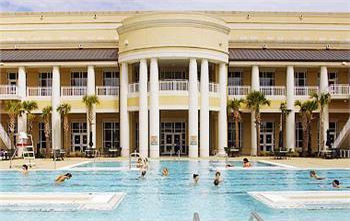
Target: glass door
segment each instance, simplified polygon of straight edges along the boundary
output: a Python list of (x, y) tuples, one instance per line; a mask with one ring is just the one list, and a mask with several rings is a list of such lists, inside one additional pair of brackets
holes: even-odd
[(274, 123), (272, 122), (262, 122), (260, 130), (260, 151), (265, 151), (269, 152), (274, 150)]

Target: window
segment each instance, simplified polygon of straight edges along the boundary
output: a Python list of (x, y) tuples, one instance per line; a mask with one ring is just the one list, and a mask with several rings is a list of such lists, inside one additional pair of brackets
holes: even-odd
[[(235, 123), (233, 122), (229, 122), (228, 125), (228, 147), (231, 147), (235, 146), (236, 142), (236, 134)], [(239, 131), (239, 148), (242, 148), (242, 141), (243, 143), (242, 134), (243, 136), (242, 129), (242, 123), (240, 122), (238, 123)]]
[(337, 136), (336, 132), (337, 130), (337, 123), (335, 122), (329, 122), (329, 129), (331, 140), (333, 140), (333, 142), (334, 142)]
[(120, 137), (119, 123), (117, 122), (104, 122), (103, 125), (103, 148), (107, 151), (111, 148), (115, 148), (120, 147), (119, 137)]
[(39, 125), (39, 147), (40, 149), (45, 148), (46, 148), (46, 144), (45, 129), (45, 124), (42, 122), (40, 122)]
[(87, 72), (71, 72), (71, 86), (86, 87), (87, 85)]
[(241, 71), (229, 71), (228, 76), (228, 85), (231, 86), (239, 86), (243, 84), (242, 76), (243, 72)]
[(302, 148), (303, 144), (303, 134), (302, 123), (300, 122), (296, 122), (296, 140), (295, 144), (297, 148)]
[(268, 71), (263, 71), (265, 72), (260, 72), (260, 86), (274, 86), (275, 84), (274, 72)]
[[(184, 70), (169, 69), (163, 70), (165, 69), (161, 69), (160, 74), (160, 79), (165, 80), (174, 80), (178, 79), (179, 80), (186, 79), (186, 74)], [(200, 76), (199, 74), (198, 76)]]
[(298, 71), (296, 72), (295, 73), (295, 86), (300, 87), (306, 86), (306, 72), (304, 71)]
[(8, 74), (8, 84), (11, 85), (17, 85), (17, 73), (11, 72), (9, 73)]
[(104, 71), (103, 74), (103, 86), (119, 86), (119, 72), (111, 71)]
[(337, 84), (337, 73), (333, 71), (334, 72), (329, 72), (328, 75), (328, 81), (329, 85), (332, 85)]
[(52, 73), (50, 72), (40, 72), (39, 75), (39, 86), (42, 87), (51, 87), (52, 85)]

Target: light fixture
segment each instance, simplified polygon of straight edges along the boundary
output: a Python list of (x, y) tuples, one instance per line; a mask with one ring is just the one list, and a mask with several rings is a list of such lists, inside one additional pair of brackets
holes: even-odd
[(127, 46), (128, 46), (129, 43), (127, 39), (124, 40), (124, 45)]

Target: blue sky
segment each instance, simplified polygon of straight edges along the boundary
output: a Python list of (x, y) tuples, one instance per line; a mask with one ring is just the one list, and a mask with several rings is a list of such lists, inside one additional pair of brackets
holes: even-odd
[(241, 11), (280, 11), (303, 12), (311, 11), (316, 12), (350, 12), (350, 0), (0, 0), (0, 11), (4, 12), (15, 11), (118, 11), (149, 10), (218, 10)]

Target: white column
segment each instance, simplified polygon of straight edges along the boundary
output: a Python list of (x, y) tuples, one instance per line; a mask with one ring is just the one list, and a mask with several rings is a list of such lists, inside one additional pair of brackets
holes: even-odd
[[(91, 96), (92, 95), (96, 95), (95, 92), (95, 75), (94, 66), (90, 65), (87, 68), (87, 95)], [(88, 146), (90, 142), (90, 129), (92, 132), (92, 141), (93, 145), (92, 148), (96, 148), (96, 112), (95, 110), (96, 108), (94, 104), (93, 111), (93, 116), (91, 128), (88, 127)], [(87, 121), (88, 123), (88, 118)]]
[(120, 154), (124, 157), (128, 157), (130, 153), (129, 150), (130, 150), (129, 143), (129, 117), (127, 108), (128, 92), (128, 65), (127, 63), (123, 63), (121, 64), (120, 77), (120, 108), (120, 144), (122, 149)]
[(201, 96), (200, 115), (200, 156), (203, 157), (209, 157), (209, 77), (208, 60), (204, 58), (201, 62), (201, 73), (200, 92)]
[(227, 127), (227, 66), (224, 62), (219, 65), (219, 77), (220, 97), (220, 106), (219, 117), (218, 122), (219, 126), (218, 130), (219, 134), (219, 154), (225, 154), (225, 149), (223, 148), (227, 147), (227, 132), (228, 134)]
[(159, 157), (159, 90), (158, 69), (158, 63), (156, 58), (152, 58), (150, 62), (150, 116), (149, 114), (150, 122), (150, 157), (155, 158)]
[(52, 96), (51, 100), (52, 112), (52, 148), (55, 149), (62, 149), (63, 147), (61, 144), (61, 118), (60, 113), (56, 110), (57, 108), (60, 104), (60, 71), (58, 66), (54, 66), (53, 68), (52, 75)]
[(287, 109), (291, 111), (290, 112), (287, 116), (286, 121), (286, 146), (287, 150), (290, 149), (295, 150), (295, 119), (294, 98), (294, 67), (292, 66), (287, 66), (287, 80), (286, 84), (287, 102)]
[[(22, 102), (23, 101), (24, 101), (26, 97), (26, 76), (25, 67), (22, 66), (18, 68), (18, 94)], [(25, 113), (18, 117), (18, 125), (17, 123), (18, 132), (26, 132), (27, 130), (27, 116)]]
[(198, 157), (198, 94), (197, 67), (197, 63), (195, 58), (191, 58), (190, 60), (189, 67), (189, 89), (188, 94), (189, 92), (189, 110), (188, 114), (189, 120), (188, 118), (189, 124), (188, 122), (189, 132), (189, 157), (196, 158)]
[(144, 58), (140, 60), (139, 81), (139, 150), (141, 155), (147, 157), (148, 157), (148, 106), (147, 85), (147, 62)]
[[(321, 66), (320, 73), (320, 92), (323, 93), (328, 93), (329, 82), (328, 79), (328, 74), (327, 67), (325, 66)], [(323, 111), (323, 116), (321, 116), (322, 119), (320, 120), (323, 120), (323, 131), (324, 143), (321, 148), (323, 148), (324, 151), (327, 148), (325, 144), (327, 136), (327, 134), (326, 133), (329, 128), (329, 110), (328, 105), (325, 105)]]
[[(252, 156), (256, 156), (257, 154), (257, 137), (255, 119), (255, 114), (253, 110), (251, 113), (251, 154)], [(260, 90), (259, 73), (259, 67), (255, 65), (253, 67), (252, 65), (251, 80), (251, 91), (258, 91)]]

